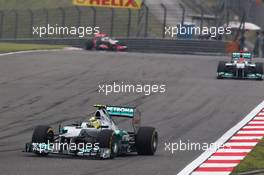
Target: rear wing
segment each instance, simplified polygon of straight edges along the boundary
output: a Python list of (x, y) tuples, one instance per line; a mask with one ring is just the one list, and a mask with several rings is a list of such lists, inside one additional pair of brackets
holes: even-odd
[(137, 109), (134, 107), (128, 107), (112, 106), (106, 106), (106, 108), (105, 108), (108, 113), (110, 117), (125, 118), (132, 119), (132, 125), (134, 129), (134, 133), (140, 127), (141, 119), (141, 114), (139, 110), (135, 110)]
[(241, 52), (235, 52), (233, 53), (232, 54), (232, 59), (237, 59), (241, 58), (248, 59), (252, 59), (252, 54), (249, 52), (239, 53)]
[(127, 107), (111, 106), (107, 106), (106, 109), (109, 115), (112, 116), (117, 116), (121, 117), (134, 118), (135, 116), (135, 108), (131, 107)]

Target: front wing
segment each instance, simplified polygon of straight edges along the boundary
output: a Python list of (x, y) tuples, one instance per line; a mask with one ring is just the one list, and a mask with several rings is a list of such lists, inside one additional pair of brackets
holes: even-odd
[(110, 158), (111, 150), (106, 148), (100, 148), (82, 149), (77, 149), (73, 151), (71, 150), (64, 150), (62, 151), (55, 148), (54, 147), (44, 143), (26, 143), (24, 152), (33, 153), (35, 153), (41, 155), (54, 154), (63, 155), (67, 155), (85, 157), (89, 157), (100, 158), (105, 159)]
[(246, 69), (236, 69), (232, 70), (223, 72), (217, 72), (217, 78), (220, 79), (226, 78), (229, 79), (241, 79), (258, 80), (262, 80), (264, 79), (264, 75), (262, 74), (256, 73), (252, 71), (250, 71)]

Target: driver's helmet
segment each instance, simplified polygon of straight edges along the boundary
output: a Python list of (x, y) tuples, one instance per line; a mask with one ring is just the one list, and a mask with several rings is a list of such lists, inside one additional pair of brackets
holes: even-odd
[(94, 35), (95, 38), (99, 38), (108, 37), (108, 35), (104, 33), (98, 33)]
[(243, 48), (242, 52), (249, 52), (249, 49), (245, 47), (246, 48)]
[(102, 126), (101, 125), (100, 120), (96, 117), (94, 116), (90, 118), (89, 121), (90, 125), (95, 128), (98, 129)]
[(110, 42), (111, 40), (111, 38), (107, 36), (108, 37), (103, 37), (102, 36), (101, 41), (106, 42)]

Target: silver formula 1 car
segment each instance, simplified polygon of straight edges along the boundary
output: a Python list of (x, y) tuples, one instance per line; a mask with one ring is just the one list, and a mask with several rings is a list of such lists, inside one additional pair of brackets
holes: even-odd
[[(32, 140), (30, 143), (26, 143), (25, 148), (25, 152), (31, 152), (43, 156), (50, 154), (60, 154), (78, 156), (84, 156), (104, 159), (117, 157), (116, 156), (135, 152), (141, 155), (154, 155), (156, 151), (158, 143), (158, 134), (154, 127), (140, 127), (140, 114), (135, 108), (127, 107), (96, 105), (97, 109), (93, 117), (88, 121), (84, 121), (79, 123), (75, 123), (61, 127), (59, 127), (59, 133), (56, 134), (51, 126), (37, 126), (33, 133)], [(123, 120), (129, 119), (132, 126), (131, 130), (120, 129), (116, 124), (115, 118)]]
[(244, 79), (263, 80), (264, 77), (263, 72), (263, 63), (258, 62), (253, 64), (252, 59), (252, 54), (249, 52), (235, 52), (237, 53), (232, 53), (232, 57), (230, 62), (224, 61), (220, 61), (218, 65), (217, 74), (217, 78), (220, 79), (227, 78)]

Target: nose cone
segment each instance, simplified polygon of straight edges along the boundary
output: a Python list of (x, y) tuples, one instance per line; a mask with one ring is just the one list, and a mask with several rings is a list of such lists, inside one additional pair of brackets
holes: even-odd
[(241, 63), (242, 63), (246, 60), (244, 58), (240, 58), (238, 62)]

